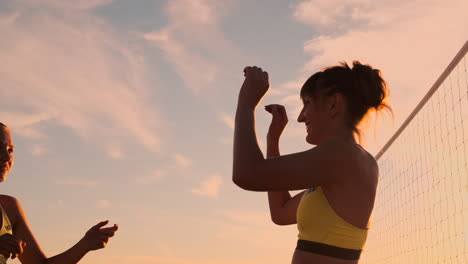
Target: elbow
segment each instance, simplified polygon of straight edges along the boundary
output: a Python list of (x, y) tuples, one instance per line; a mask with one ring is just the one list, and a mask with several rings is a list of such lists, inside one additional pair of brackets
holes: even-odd
[(280, 219), (278, 219), (272, 215), (271, 218), (272, 222), (276, 225), (282, 226), (283, 225), (281, 221), (278, 220)]
[(232, 179), (234, 184), (235, 184), (240, 188), (249, 191), (260, 191), (255, 185), (252, 179), (251, 175), (248, 174), (250, 173), (242, 172), (235, 172), (233, 173), (233, 177)]
[(271, 219), (273, 223), (279, 226), (283, 226), (291, 224), (278, 217), (276, 217), (272, 215)]
[(246, 190), (251, 190), (250, 185), (247, 179), (249, 178), (244, 175), (245, 174), (238, 173), (234, 173), (233, 176), (233, 183), (239, 187), (240, 188)]

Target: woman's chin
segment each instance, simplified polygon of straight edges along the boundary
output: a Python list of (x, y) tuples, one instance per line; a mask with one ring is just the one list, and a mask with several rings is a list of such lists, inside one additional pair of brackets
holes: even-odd
[(0, 183), (5, 181), (7, 177), (7, 174), (0, 174)]

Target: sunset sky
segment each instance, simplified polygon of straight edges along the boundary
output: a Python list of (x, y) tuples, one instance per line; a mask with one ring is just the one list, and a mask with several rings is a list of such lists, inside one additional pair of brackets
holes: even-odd
[[(468, 35), (468, 0), (315, 0), (261, 0), (257, 1), (237, 0), (76, 0), (0, 0), (0, 121), (11, 128), (16, 146), (15, 165), (6, 182), (0, 184), (0, 193), (17, 197), (25, 209), (31, 227), (48, 257), (61, 252), (76, 243), (93, 224), (108, 219), (121, 227), (106, 249), (88, 254), (80, 263), (105, 264), (109, 263), (174, 264), (289, 263), (297, 238), (297, 226), (277, 227), (270, 221), (266, 194), (242, 191), (231, 182), (233, 126), (237, 95), (243, 80), (243, 67), (256, 64), (269, 72), (271, 88), (261, 104), (280, 103), (286, 106), (290, 121), (283, 135), (280, 147), (283, 154), (300, 151), (313, 147), (305, 142), (305, 126), (296, 122), (301, 105), (299, 91), (304, 81), (312, 74), (324, 67), (357, 60), (381, 70), (390, 90), (389, 104), (394, 110), (395, 120), (385, 112), (371, 119), (365, 131), (366, 141), (361, 144), (374, 156), (399, 127), (464, 44)], [(263, 150), (270, 117), (260, 106), (257, 112), (257, 135)]]

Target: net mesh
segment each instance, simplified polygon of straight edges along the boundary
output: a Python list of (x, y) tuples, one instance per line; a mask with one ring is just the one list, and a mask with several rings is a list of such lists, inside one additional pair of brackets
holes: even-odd
[(425, 98), (407, 124), (377, 156), (380, 176), (378, 190), (367, 243), (361, 259), (360, 263), (468, 263), (468, 171), (467, 167), (468, 153), (468, 104), (467, 43), (451, 64)]

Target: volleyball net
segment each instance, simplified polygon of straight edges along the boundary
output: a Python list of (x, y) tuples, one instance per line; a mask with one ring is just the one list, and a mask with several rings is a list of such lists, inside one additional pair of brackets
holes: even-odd
[(376, 156), (378, 161), (380, 178), (371, 226), (366, 247), (362, 255), (360, 263), (384, 264), (397, 263), (468, 263), (468, 118), (468, 84), (467, 63), (468, 40), (460, 51), (400, 128)]

